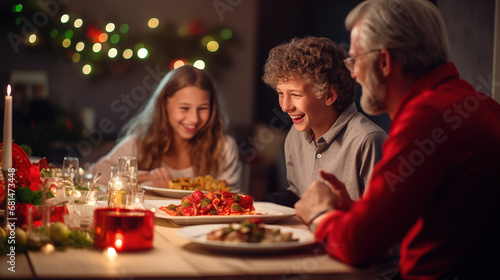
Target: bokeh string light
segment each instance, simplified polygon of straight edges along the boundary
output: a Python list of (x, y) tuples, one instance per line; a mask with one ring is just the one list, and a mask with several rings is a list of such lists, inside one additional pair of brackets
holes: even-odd
[(10, 41), (25, 35), (22, 47), (27, 50), (38, 49), (51, 52), (53, 57), (61, 56), (76, 64), (84, 76), (89, 76), (116, 72), (121, 73), (125, 70), (132, 67), (134, 63), (146, 63), (158, 65), (167, 65), (172, 69), (188, 64), (201, 69), (207, 69), (215, 74), (221, 69), (231, 65), (231, 58), (227, 51), (228, 47), (236, 42), (233, 32), (230, 28), (205, 26), (198, 18), (183, 24), (175, 24), (161, 21), (158, 17), (145, 18), (141, 26), (132, 26), (125, 22), (109, 21), (102, 23), (91, 22), (83, 15), (68, 11), (64, 5), (59, 6), (57, 14), (47, 15), (47, 21), (42, 25), (30, 29), (31, 34), (22, 34), (26, 27), (36, 23), (36, 14), (43, 12), (37, 1), (27, 1), (22, 3), (19, 1), (12, 6), (9, 30), (14, 34), (9, 37)]

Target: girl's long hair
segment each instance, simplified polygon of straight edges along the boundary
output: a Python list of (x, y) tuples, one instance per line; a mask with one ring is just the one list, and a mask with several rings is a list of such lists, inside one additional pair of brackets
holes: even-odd
[(168, 113), (166, 107), (166, 101), (178, 91), (189, 86), (194, 86), (210, 92), (210, 116), (208, 121), (191, 140), (190, 162), (196, 176), (202, 176), (210, 174), (216, 176), (221, 168), (224, 137), (224, 130), (223, 121), (219, 111), (218, 99), (212, 79), (208, 73), (189, 65), (185, 65), (169, 72), (160, 82), (153, 94), (140, 113), (131, 119), (122, 129), (123, 138), (134, 135), (137, 137), (137, 148), (138, 166), (140, 170), (149, 170), (160, 167), (162, 163), (162, 158), (172, 147), (173, 130), (168, 119)]

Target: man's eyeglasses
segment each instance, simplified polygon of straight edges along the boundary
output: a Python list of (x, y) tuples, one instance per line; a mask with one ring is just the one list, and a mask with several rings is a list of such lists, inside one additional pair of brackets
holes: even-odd
[(360, 55), (356, 56), (356, 58), (351, 57), (349, 57), (343, 60), (344, 63), (347, 68), (350, 72), (353, 72), (354, 70), (354, 66), (356, 61), (357, 60), (355, 59), (360, 57), (373, 52), (380, 51), (380, 49), (378, 49), (374, 50), (368, 51)]

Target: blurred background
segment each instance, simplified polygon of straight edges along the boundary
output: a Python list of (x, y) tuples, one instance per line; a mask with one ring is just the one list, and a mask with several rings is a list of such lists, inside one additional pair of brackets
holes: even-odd
[[(101, 0), (75, 1), (63, 0), (19, 1), (7, 0), (0, 3), (0, 18), (2, 37), (0, 44), (0, 84), (4, 90), (9, 83), (13, 86), (14, 106), (14, 123), (13, 136), (15, 143), (30, 145), (35, 156), (46, 157), (49, 162), (60, 163), (65, 155), (79, 156), (81, 162), (94, 162), (113, 147), (122, 126), (147, 100), (161, 77), (171, 69), (187, 63), (208, 70), (214, 77), (225, 113), (227, 132), (235, 138), (239, 146), (241, 160), (245, 167), (244, 181), (248, 192), (258, 199), (269, 192), (286, 187), (283, 152), (283, 142), (292, 122), (281, 111), (275, 93), (261, 81), (263, 65), (271, 48), (294, 37), (313, 36), (327, 37), (349, 50), (349, 35), (344, 26), (344, 20), (348, 12), (361, 1), (353, 0), (145, 0)], [(495, 0), (434, 0), (446, 20), (452, 51), (452, 57), (462, 76), (480, 91), (491, 96), (493, 79), (495, 8)], [(386, 130), (390, 129), (390, 121), (387, 116), (369, 117)]]

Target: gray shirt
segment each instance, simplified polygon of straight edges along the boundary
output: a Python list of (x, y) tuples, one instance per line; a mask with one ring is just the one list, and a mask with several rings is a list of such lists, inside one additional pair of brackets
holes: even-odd
[(300, 197), (313, 180), (321, 180), (318, 171), (322, 169), (327, 172), (333, 173), (339, 180), (345, 184), (350, 197), (354, 200), (359, 199), (364, 191), (374, 165), (382, 157), (382, 145), (387, 135), (381, 128), (372, 122), (356, 109), (354, 102), (345, 110), (341, 114), (329, 130), (315, 141), (311, 130), (304, 132), (299, 132), (292, 126), (285, 140), (285, 148), (286, 168), (289, 190), (295, 193)]

